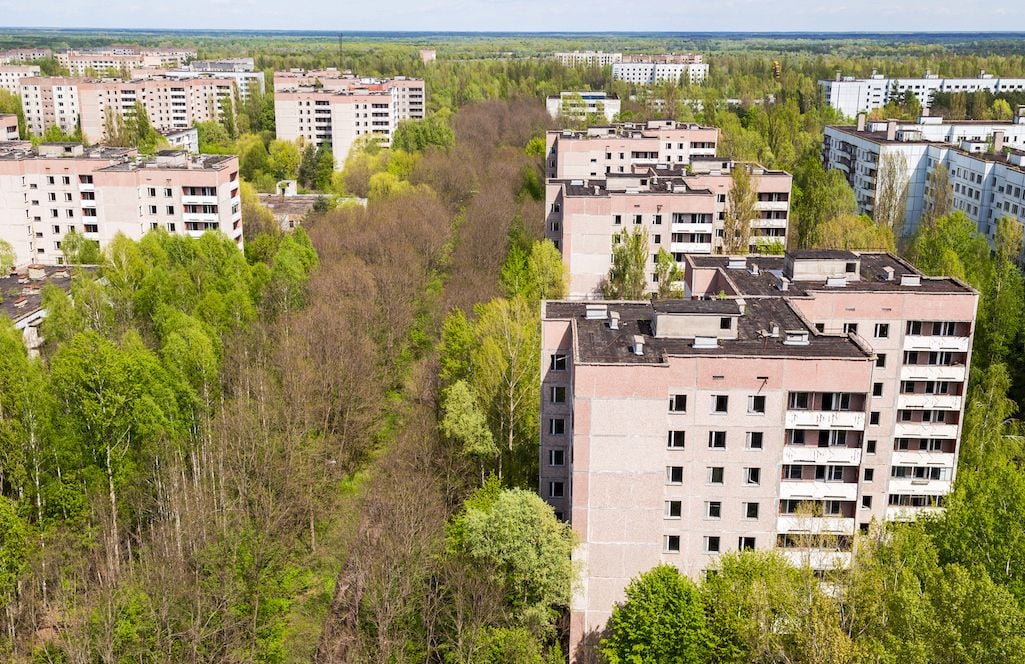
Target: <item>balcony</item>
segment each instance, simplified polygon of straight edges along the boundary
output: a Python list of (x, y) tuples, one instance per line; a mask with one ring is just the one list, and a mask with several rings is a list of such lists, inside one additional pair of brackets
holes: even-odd
[(755, 210), (762, 211), (787, 211), (789, 208), (789, 201), (758, 201), (755, 205)]
[(780, 484), (780, 498), (796, 500), (844, 500), (851, 501), (856, 500), (858, 491), (858, 484), (854, 482), (829, 482), (820, 480), (798, 481), (782, 480)]
[(959, 364), (957, 365), (906, 365), (901, 367), (900, 379), (903, 381), (934, 381), (939, 380), (964, 382), (966, 374), (966, 369), (964, 365)]
[(212, 222), (217, 223), (220, 219), (218, 213), (182, 213), (182, 220), (187, 223), (191, 222), (208, 223)]
[(783, 464), (816, 464), (847, 465), (851, 466), (860, 465), (862, 456), (862, 450), (858, 448), (853, 448), (837, 446), (829, 447), (819, 447), (807, 445), (785, 445), (783, 449)]
[(686, 253), (707, 254), (711, 254), (711, 242), (703, 243), (675, 243), (671, 243), (670, 251), (674, 253), (679, 252)]
[(919, 422), (899, 422), (895, 424), (893, 436), (899, 438), (944, 438), (953, 439), (957, 437), (958, 429), (958, 424)]
[(943, 351), (968, 352), (970, 345), (970, 337), (946, 336), (937, 335), (923, 336), (907, 335), (904, 340), (904, 350)]
[(672, 223), (671, 228), (672, 232), (677, 233), (700, 233), (707, 234), (711, 233), (713, 229), (713, 225), (711, 221), (704, 223)]
[(805, 517), (793, 515), (780, 515), (777, 519), (777, 532), (782, 533), (800, 532), (817, 534), (822, 533), (853, 535), (855, 530), (855, 519), (837, 516), (813, 517)]
[(217, 195), (209, 196), (183, 195), (180, 202), (184, 205), (194, 204), (201, 205), (218, 205), (218, 199)]
[(809, 565), (812, 569), (825, 570), (831, 570), (846, 567), (850, 564), (851, 556), (850, 552), (819, 550), (776, 549), (791, 563), (796, 566)]
[(934, 514), (939, 512), (941, 508), (931, 507), (891, 506), (888, 506), (885, 511), (884, 518), (888, 521), (908, 521), (913, 520), (922, 514)]
[(935, 496), (948, 494), (950, 492), (952, 481), (948, 480), (915, 479), (909, 478), (890, 478), (888, 488), (888, 492), (894, 494), (927, 495)]
[(898, 409), (918, 409), (941, 410), (960, 410), (962, 403), (962, 397), (958, 395), (932, 394), (899, 394), (897, 404)]
[(785, 428), (790, 429), (846, 429), (865, 430), (865, 413), (860, 411), (826, 411), (804, 410), (788, 410), (785, 414)]
[(952, 467), (956, 465), (956, 455), (949, 453), (922, 451), (895, 451), (892, 457), (891, 464), (897, 466), (933, 466)]

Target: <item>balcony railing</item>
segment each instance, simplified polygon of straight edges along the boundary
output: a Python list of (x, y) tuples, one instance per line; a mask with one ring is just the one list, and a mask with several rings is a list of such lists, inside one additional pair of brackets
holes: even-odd
[(862, 450), (857, 448), (842, 447), (838, 446), (830, 447), (821, 447), (805, 445), (785, 445), (783, 449), (783, 464), (822, 464), (855, 466), (860, 465), (862, 457)]
[(865, 430), (865, 413), (861, 411), (828, 411), (806, 410), (788, 410), (785, 414), (785, 427), (789, 429), (846, 429)]
[(904, 340), (904, 350), (943, 351), (968, 352), (970, 345), (970, 337), (931, 335), (927, 336), (907, 335)]
[(858, 491), (858, 484), (854, 482), (829, 482), (822, 480), (806, 481), (792, 480), (782, 480), (780, 484), (780, 499), (803, 500), (846, 500), (851, 501), (856, 500)]

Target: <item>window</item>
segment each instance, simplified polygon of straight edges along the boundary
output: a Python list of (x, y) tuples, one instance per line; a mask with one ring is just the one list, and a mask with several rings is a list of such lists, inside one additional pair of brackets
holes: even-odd
[(805, 392), (791, 392), (789, 398), (789, 409), (794, 410), (807, 410), (809, 407), (809, 393)]
[(853, 273), (857, 272), (857, 263), (849, 262), (845, 264), (845, 271), (848, 273)]
[(862, 507), (867, 509), (871, 509), (872, 505), (872, 496), (864, 495), (866, 496), (862, 496)]
[(873, 397), (881, 397), (883, 394), (883, 383), (879, 382), (873, 383), (873, 392), (872, 390)]
[(866, 454), (876, 454), (876, 440), (867, 440), (866, 443)]
[(637, 214), (635, 215), (634, 216), (634, 223), (635, 225), (639, 225), (643, 223), (643, 219), (641, 214)]
[(154, 198), (152, 197), (156, 197), (156, 188), (151, 187), (147, 189), (147, 193), (149, 197)]
[(662, 215), (657, 213), (654, 217), (653, 223), (656, 225), (661, 225), (662, 221)]
[(613, 223), (616, 225), (621, 225), (622, 221), (621, 215), (617, 215), (619, 214), (613, 216)]
[(834, 516), (841, 515), (843, 507), (842, 501), (836, 500), (825, 500), (823, 508), (823, 513), (828, 516)]
[(712, 413), (726, 413), (728, 409), (728, 395), (712, 395)]
[(148, 205), (149, 213), (154, 215), (157, 214), (157, 206), (155, 205), (150, 205), (149, 207)]
[(563, 466), (565, 461), (565, 454), (564, 450), (558, 449), (549, 449), (549, 466)]
[(549, 496), (555, 498), (564, 497), (564, 483), (561, 481), (550, 481), (549, 484)]
[(565, 371), (567, 367), (567, 355), (557, 353), (552, 355), (551, 354), (550, 370), (555, 371)]
[(874, 336), (877, 338), (888, 338), (889, 332), (889, 324), (885, 323), (876, 323), (874, 331)]
[[(53, 233), (56, 234), (60, 234), (60, 227), (59, 225), (55, 225), (51, 228), (53, 228)], [(41, 236), (41, 234), (38, 235)]]
[(561, 418), (551, 418), (549, 421), (549, 434), (554, 435), (561, 435), (565, 434), (565, 420)]
[(680, 550), (680, 535), (666, 535), (664, 538), (664, 552), (669, 553), (678, 553)]
[(815, 479), (833, 482), (838, 482), (843, 480), (843, 467), (836, 465), (828, 465), (824, 466), (815, 466)]
[(759, 503), (755, 502), (744, 502), (743, 506), (745, 518), (750, 519), (758, 519), (759, 515)]
[(863, 474), (863, 479), (865, 482), (869, 482), (873, 481), (874, 477), (874, 468), (865, 468)]
[(683, 466), (666, 466), (666, 480), (668, 484), (683, 484)]
[(65, 185), (70, 185), (70, 177), (68, 176), (62, 176), (62, 184)]
[(54, 202), (56, 201), (56, 193), (52, 192), (48, 192), (48, 200)]
[(906, 334), (911, 335), (920, 335), (922, 327), (922, 321), (908, 321), (906, 328)]
[(726, 431), (709, 431), (708, 447), (711, 449), (726, 449)]
[(755, 550), (755, 537), (746, 536), (742, 536), (738, 538), (738, 550)]
[(748, 412), (751, 413), (764, 414), (765, 412), (766, 397), (763, 395), (754, 395), (749, 397), (748, 404)]
[(727, 330), (731, 329), (732, 321), (731, 317), (721, 317), (720, 320), (720, 329)]
[(563, 386), (550, 386), (550, 401), (553, 403), (565, 403), (566, 399), (566, 388)]
[(934, 322), (932, 328), (932, 334), (938, 336), (955, 336), (955, 322), (945, 321), (943, 322)]
[(74, 199), (72, 199), (72, 194), (66, 192), (64, 195), (64, 201), (66, 202), (70, 202)]
[(166, 206), (166, 214), (169, 215), (174, 215), (175, 213), (175, 208), (176, 207), (168, 205), (170, 206)]
[(879, 425), (880, 421), (880, 413), (877, 411), (870, 411), (870, 425)]
[(884, 368), (886, 365), (886, 354), (877, 354), (876, 363), (876, 368)]
[(760, 485), (760, 468), (745, 468), (745, 480), (746, 484), (751, 485)]
[(721, 514), (722, 505), (721, 501), (707, 501), (705, 504), (705, 516), (709, 519), (721, 519)]
[(173, 193), (171, 188), (164, 188), (164, 197), (172, 197)]
[(763, 432), (747, 432), (746, 445), (748, 449), (763, 449)]
[(51, 185), (55, 184), (55, 180), (54, 176), (47, 176), (47, 184)]
[(843, 331), (845, 334), (850, 333), (857, 333), (858, 329), (858, 323), (845, 323), (843, 326)]
[(667, 447), (671, 449), (684, 449), (685, 445), (685, 432), (681, 430), (673, 430), (668, 432), (668, 438)]
[(669, 412), (686, 412), (687, 396), (685, 395), (671, 395), (669, 402)]
[(713, 484), (724, 484), (724, 471), (723, 467), (708, 467), (708, 483)]
[(665, 518), (674, 519), (678, 519), (682, 517), (682, 501), (677, 500), (665, 501)]
[(710, 553), (718, 553), (720, 550), (720, 536), (706, 536), (704, 539), (704, 548), (705, 552)]
[(848, 393), (824, 393), (822, 396), (822, 411), (848, 411), (851, 407), (851, 395)]

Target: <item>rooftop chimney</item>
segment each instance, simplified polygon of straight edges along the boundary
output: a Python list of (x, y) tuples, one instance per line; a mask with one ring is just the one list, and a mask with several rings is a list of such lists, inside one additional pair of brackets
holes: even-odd
[(643, 356), (644, 344), (644, 340), (643, 336), (639, 335), (633, 335), (633, 344), (631, 349), (633, 353), (638, 356)]
[(1005, 134), (1003, 130), (996, 130), (993, 135), (993, 153), (998, 155), (1002, 153), (1004, 147), (1005, 139)]
[(779, 290), (783, 292), (789, 291), (790, 279), (784, 276), (780, 278)]
[(609, 312), (609, 328), (612, 330), (618, 330), (619, 328), (620, 316), (619, 312), (611, 311), (613, 312)]
[(866, 113), (858, 113), (857, 118), (857, 131), (861, 132), (865, 130), (866, 122)]
[(842, 80), (842, 74), (840, 70), (837, 70), (835, 76), (835, 80), (838, 81), (838, 82)]
[(883, 269), (886, 281), (894, 281), (894, 268), (890, 266), (885, 266)]
[(891, 141), (895, 140), (896, 138), (897, 122), (894, 120), (888, 120), (886, 124), (886, 140)]
[(780, 335), (780, 327), (778, 323), (772, 322), (770, 329), (770, 336), (773, 338), (778, 338)]

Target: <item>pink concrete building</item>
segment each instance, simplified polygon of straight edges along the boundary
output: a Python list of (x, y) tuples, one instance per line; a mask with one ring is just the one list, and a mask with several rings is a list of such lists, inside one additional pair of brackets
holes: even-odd
[(239, 191), (239, 159), (232, 155), (191, 155), (170, 150), (150, 159), (140, 158), (134, 150), (125, 148), (84, 148), (79, 144), (44, 144), (37, 150), (20, 147), (0, 148), (0, 208), (6, 212), (0, 220), (0, 238), (13, 245), (18, 266), (30, 263), (59, 266), (64, 260), (60, 241), (72, 228), (103, 247), (119, 233), (136, 240), (154, 228), (197, 237), (207, 230), (221, 231), (242, 247), (243, 237)]
[(548, 179), (546, 186), (547, 213), (545, 233), (562, 253), (569, 279), (569, 298), (598, 298), (612, 262), (612, 251), (623, 235), (639, 228), (647, 232), (652, 262), (647, 277), (649, 290), (656, 291), (658, 287), (654, 258), (661, 248), (669, 251), (677, 262), (682, 262), (685, 255), (722, 253), (725, 212), (732, 183), (731, 171), (736, 168), (748, 168), (757, 194), (756, 217), (750, 221), (751, 229), (749, 248), (752, 253), (764, 253), (769, 246), (784, 247), (786, 242), (792, 176), (786, 172), (768, 170), (753, 164), (738, 164), (726, 159), (692, 156), (686, 170), (674, 163), (672, 168), (634, 165), (627, 173), (611, 172), (596, 180)]
[(40, 76), (41, 71), (39, 67), (34, 65), (0, 65), (0, 89), (3, 89), (16, 95), (20, 95), (21, 80), (25, 78), (36, 77)]
[(904, 519), (941, 506), (955, 476), (977, 300), (974, 290), (954, 279), (925, 277), (900, 258), (888, 254), (806, 250), (779, 257), (685, 256), (689, 299), (646, 302), (547, 302), (543, 304), (541, 386), (540, 492), (581, 539), (575, 554), (583, 573), (571, 606), (571, 654), (583, 662), (630, 579), (664, 561), (696, 579), (715, 564), (719, 554), (740, 549), (776, 549), (797, 563), (824, 570), (848, 562), (854, 537), (874, 520)]
[(149, 67), (168, 68), (176, 68), (184, 66), (189, 60), (196, 58), (198, 52), (194, 49), (168, 48), (145, 48), (130, 46), (113, 46), (99, 49), (73, 49), (57, 52), (55, 56), (58, 63), (65, 68), (74, 76), (96, 76), (112, 71), (126, 71), (133, 68)]
[(20, 137), (18, 123), (18, 117), (14, 114), (0, 114), (0, 142), (18, 141)]
[(0, 63), (7, 64), (29, 63), (38, 60), (47, 59), (52, 57), (53, 53), (50, 49), (30, 48), (17, 48), (0, 52)]
[(332, 146), (336, 169), (342, 167), (353, 144), (365, 136), (370, 136), (384, 146), (390, 145), (391, 137), (399, 122), (409, 119), (423, 119), (425, 111), (424, 80), (401, 77), (382, 80), (356, 77), (350, 73), (330, 69), (317, 71), (294, 70), (274, 73), (274, 88), (275, 114), (277, 139), (299, 141), (318, 146), (326, 142)]

